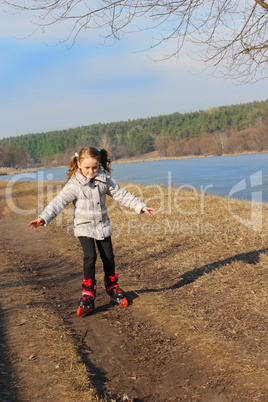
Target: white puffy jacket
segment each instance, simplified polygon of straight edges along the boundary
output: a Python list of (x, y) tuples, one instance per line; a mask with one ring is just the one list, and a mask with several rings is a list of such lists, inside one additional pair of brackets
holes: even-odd
[(107, 214), (107, 208), (105, 203), (106, 199), (106, 194), (110, 196), (121, 204), (134, 210), (140, 214), (142, 209), (146, 204), (124, 188), (119, 186), (113, 178), (107, 174), (100, 168), (94, 179), (89, 179), (83, 176), (80, 172), (76, 172), (67, 183), (59, 194), (53, 199), (39, 216), (44, 219), (46, 227), (53, 218), (54, 218), (72, 201), (74, 205), (73, 219), (74, 229), (74, 233), (77, 237), (82, 236), (91, 237), (100, 240), (110, 236), (112, 233), (112, 229), (109, 218)]

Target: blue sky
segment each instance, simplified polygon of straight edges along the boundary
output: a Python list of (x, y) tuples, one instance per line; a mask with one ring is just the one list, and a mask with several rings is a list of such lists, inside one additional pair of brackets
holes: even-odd
[(149, 43), (149, 32), (129, 35), (109, 46), (101, 45), (101, 31), (82, 32), (73, 48), (67, 48), (66, 43), (57, 44), (59, 39), (66, 38), (68, 27), (59, 26), (31, 35), (34, 28), (30, 16), (25, 14), (9, 15), (0, 10), (0, 75), (0, 138), (18, 135), (64, 129), (96, 123), (117, 121), (169, 114), (175, 112), (183, 113), (207, 109), (211, 107), (243, 103), (268, 99), (267, 80), (241, 86), (234, 82), (212, 77), (212, 70), (205, 70), (201, 62), (194, 61), (183, 52), (178, 56), (167, 60), (154, 62), (150, 58), (158, 59), (168, 52), (168, 47), (157, 48), (149, 53), (143, 51)]

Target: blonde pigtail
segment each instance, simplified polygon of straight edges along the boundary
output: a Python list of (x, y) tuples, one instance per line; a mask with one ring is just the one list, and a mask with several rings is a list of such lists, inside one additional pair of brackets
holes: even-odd
[(69, 164), (69, 168), (67, 178), (67, 182), (69, 181), (71, 177), (75, 174), (78, 169), (79, 169), (77, 163), (78, 159), (76, 155), (73, 155), (70, 160)]

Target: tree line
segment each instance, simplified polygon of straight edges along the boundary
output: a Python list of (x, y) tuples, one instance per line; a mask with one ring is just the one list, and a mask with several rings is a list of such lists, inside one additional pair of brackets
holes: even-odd
[(268, 99), (265, 101), (212, 108), (206, 111), (202, 111), (182, 114), (178, 113), (118, 122), (94, 124), (75, 128), (38, 134), (30, 134), (14, 137), (5, 138), (0, 141), (0, 166), (19, 166), (44, 164), (64, 165), (68, 164), (71, 155), (82, 146), (86, 145), (105, 148), (109, 150), (114, 160), (139, 155), (157, 150), (160, 155), (171, 157), (176, 156), (199, 155), (219, 155), (228, 153), (257, 152), (268, 150)]

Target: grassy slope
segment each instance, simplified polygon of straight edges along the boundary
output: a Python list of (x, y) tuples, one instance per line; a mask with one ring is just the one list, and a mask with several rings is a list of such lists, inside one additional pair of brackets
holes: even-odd
[[(268, 215), (268, 207), (265, 203), (254, 219), (255, 224), (261, 217), (262, 229), (257, 232), (239, 221), (251, 219), (251, 202), (232, 201), (212, 195), (203, 195), (190, 192), (138, 186), (130, 184), (128, 188), (158, 210), (157, 217), (150, 219), (144, 215), (139, 216), (123, 212), (112, 200), (108, 203), (110, 207), (110, 216), (114, 229), (113, 239), (118, 269), (122, 279), (121, 283), (127, 291), (134, 290), (139, 296), (134, 303), (134, 308), (141, 311), (142, 315), (153, 324), (165, 328), (167, 336), (173, 337), (178, 336), (185, 348), (192, 356), (217, 370), (218, 376), (211, 379), (219, 388), (223, 384), (235, 384), (241, 395), (257, 398), (264, 401), (267, 396), (267, 354), (268, 350), (267, 329), (267, 282), (268, 244), (267, 237)], [(13, 191), (24, 197), (31, 206), (36, 205), (36, 183), (17, 183)], [(62, 228), (53, 223), (47, 230), (57, 239), (64, 234)], [(68, 208), (63, 216), (63, 227), (69, 228), (72, 208)], [(56, 194), (51, 191), (48, 198)], [(1, 188), (6, 184), (0, 182)]]
[[(126, 217), (114, 209), (111, 214), (111, 219), (116, 223), (120, 222), (121, 234), (113, 236), (118, 258), (123, 269), (128, 269), (139, 277), (139, 290), (141, 307), (146, 305), (146, 310), (151, 319), (159, 325), (164, 326), (171, 336), (178, 332), (188, 347), (196, 349), (196, 353), (220, 368), (222, 373), (239, 382), (247, 389), (254, 389), (257, 383), (261, 389), (266, 389), (267, 379), (267, 312), (268, 308), (267, 285), (268, 242), (267, 241), (268, 205), (264, 205), (253, 223), (262, 220), (262, 230), (258, 232), (239, 222), (238, 218), (247, 220), (251, 218), (251, 202), (232, 201), (211, 195), (196, 194), (184, 192), (145, 188), (141, 188), (144, 200), (151, 199), (148, 203), (161, 210), (149, 226), (145, 215), (139, 219)], [(150, 286), (142, 286), (149, 275), (151, 279)], [(156, 196), (161, 199), (152, 199)]]

